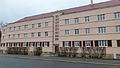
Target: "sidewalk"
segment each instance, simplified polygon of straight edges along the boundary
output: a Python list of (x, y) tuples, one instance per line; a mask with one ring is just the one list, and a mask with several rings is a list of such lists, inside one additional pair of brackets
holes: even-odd
[(79, 58), (75, 58), (61, 57), (47, 57), (39, 56), (35, 56), (21, 55), (11, 55), (3, 54), (5, 55), (1, 54), (0, 53), (0, 57), (7, 57), (12, 58), (25, 59), (34, 60), (38, 60), (51, 61), (63, 62), (74, 63), (88, 64), (93, 64), (106, 65), (111, 65), (120, 66), (120, 60), (113, 60), (99, 59), (91, 59)]

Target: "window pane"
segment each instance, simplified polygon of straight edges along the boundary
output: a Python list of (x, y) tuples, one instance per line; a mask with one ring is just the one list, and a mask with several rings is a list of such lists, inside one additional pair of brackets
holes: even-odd
[(48, 36), (48, 32), (45, 32), (45, 36)]
[(69, 30), (65, 30), (65, 35), (69, 35)]
[(69, 24), (69, 19), (65, 19), (65, 24)]
[(90, 28), (85, 28), (85, 33), (88, 34), (90, 33)]
[(79, 29), (75, 29), (75, 34), (79, 34)]
[(85, 41), (85, 46), (87, 47), (91, 47), (91, 41)]
[(98, 29), (98, 33), (106, 33), (106, 27), (99, 27)]
[(98, 21), (102, 21), (105, 20), (105, 14), (100, 14), (102, 15), (98, 15)]
[(120, 25), (119, 25), (117, 26), (116, 27), (116, 32), (120, 32)]
[(89, 22), (90, 21), (89, 16), (86, 16), (85, 18), (85, 22)]
[(41, 32), (38, 32), (38, 37), (42, 36), (41, 35)]
[(75, 18), (74, 21), (75, 19), (75, 24), (78, 24), (79, 22), (79, 18)]
[(114, 13), (116, 19), (120, 19), (120, 12), (115, 12), (117, 13)]

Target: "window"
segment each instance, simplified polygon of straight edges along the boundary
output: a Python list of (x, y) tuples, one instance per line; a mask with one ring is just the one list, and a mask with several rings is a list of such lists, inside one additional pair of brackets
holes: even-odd
[(28, 25), (24, 25), (24, 29), (28, 29)]
[(38, 32), (38, 37), (41, 37), (41, 32)]
[(32, 28), (35, 28), (35, 24), (32, 24)]
[(116, 19), (120, 19), (120, 12), (116, 12), (115, 14), (114, 12), (115, 18)]
[(90, 28), (85, 28), (85, 32), (86, 34), (90, 34)]
[(48, 22), (45, 22), (45, 27), (48, 27)]
[(8, 38), (11, 38), (11, 35), (8, 35)]
[(78, 35), (79, 33), (79, 29), (75, 29), (75, 34)]
[(41, 23), (38, 23), (38, 27), (41, 27)]
[(74, 20), (76, 25), (77, 24), (79, 23), (79, 18), (75, 18)]
[(69, 43), (70, 45), (69, 41), (65, 41), (65, 47), (69, 47)]
[(117, 26), (116, 27), (116, 32), (120, 32), (120, 25), (119, 25)]
[(44, 47), (48, 47), (48, 42), (44, 42)]
[(12, 29), (12, 27), (9, 27), (9, 31), (13, 30)]
[(91, 41), (85, 41), (85, 46), (87, 47), (91, 47)]
[(34, 37), (34, 33), (31, 33), (31, 37)]
[(69, 30), (65, 30), (65, 35), (69, 35)]
[(48, 36), (48, 32), (45, 32), (45, 36)]
[(15, 32), (16, 28), (15, 26), (13, 30), (14, 30)]
[(69, 24), (69, 19), (65, 19), (65, 23), (66, 25)]
[(21, 28), (21, 26), (18, 26), (19, 31)]
[(98, 15), (98, 21), (104, 21), (105, 19), (105, 14), (100, 14), (102, 15)]
[(25, 33), (24, 36), (24, 38), (27, 38), (27, 33)]
[(79, 41), (75, 41), (74, 43), (75, 47), (79, 47), (80, 45)]
[(98, 41), (99, 48), (100, 47), (106, 47), (107, 45), (107, 41), (105, 40), (102, 40)]
[(98, 27), (98, 33), (106, 33), (106, 27)]
[(25, 48), (27, 46), (27, 42), (25, 42), (23, 44)]
[(90, 21), (89, 16), (86, 16), (84, 20), (86, 21), (84, 22), (89, 22)]
[(13, 38), (15, 38), (15, 34), (13, 34)]
[(18, 38), (20, 38), (20, 34), (18, 34)]
[(37, 42), (37, 47), (40, 47), (41, 44), (39, 43), (41, 42)]

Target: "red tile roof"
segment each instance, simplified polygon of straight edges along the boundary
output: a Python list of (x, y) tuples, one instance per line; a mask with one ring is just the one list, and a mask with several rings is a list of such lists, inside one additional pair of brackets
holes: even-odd
[[(60, 12), (64, 13), (64, 14), (76, 12), (85, 11), (99, 8), (108, 7), (109, 6), (120, 5), (120, 0), (111, 0), (113, 1), (101, 2), (103, 3), (98, 3), (91, 5), (92, 4), (89, 5), (77, 7), (63, 10), (60, 10)], [(15, 22), (13, 23), (17, 23), (27, 21), (41, 18), (53, 16), (52, 15), (57, 11), (43, 14), (37, 15), (26, 17), (22, 19)]]

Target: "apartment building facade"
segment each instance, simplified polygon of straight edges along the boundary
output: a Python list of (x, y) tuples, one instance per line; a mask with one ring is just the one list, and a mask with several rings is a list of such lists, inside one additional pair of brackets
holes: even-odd
[(30, 53), (36, 49), (34, 48), (41, 47), (42, 47), (42, 52), (44, 52), (55, 53), (56, 49), (56, 47), (74, 47), (78, 48), (85, 47), (105, 47), (106, 49), (106, 53), (108, 54), (112, 54), (117, 53), (115, 54), (120, 54), (120, 0), (113, 0), (111, 1), (110, 1), (83, 6), (78, 7), (74, 8), (57, 11), (43, 14), (27, 17), (13, 23), (7, 25), (3, 27), (2, 34), (2, 36), (0, 50), (4, 52), (4, 53), (7, 51), (8, 47), (28, 47), (28, 52), (30, 52)]

